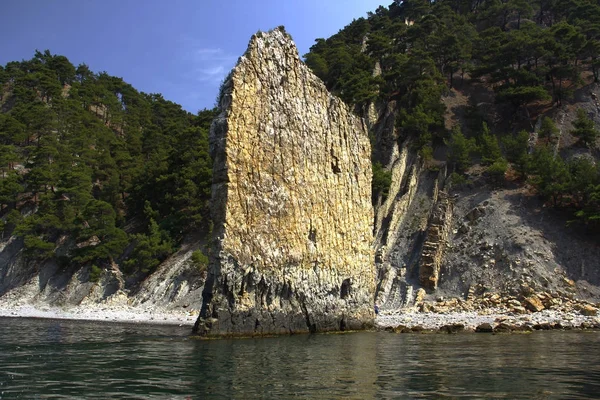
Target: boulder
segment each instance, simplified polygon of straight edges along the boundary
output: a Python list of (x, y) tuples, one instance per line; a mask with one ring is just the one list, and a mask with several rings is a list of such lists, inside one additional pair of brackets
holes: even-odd
[(523, 304), (525, 308), (533, 312), (538, 312), (544, 310), (545, 308), (543, 304), (540, 300), (540, 299), (535, 296), (531, 296), (529, 297), (528, 297), (523, 300)]
[(445, 325), (439, 328), (439, 331), (442, 332), (450, 334), (454, 334), (459, 332), (464, 331), (465, 327), (463, 324), (455, 323), (457, 324), (451, 324)]
[(594, 306), (587, 304), (580, 306), (579, 311), (582, 315), (587, 316), (596, 316), (598, 311)]
[(491, 324), (487, 323), (482, 323), (476, 327), (475, 332), (480, 333), (492, 333), (494, 330)]

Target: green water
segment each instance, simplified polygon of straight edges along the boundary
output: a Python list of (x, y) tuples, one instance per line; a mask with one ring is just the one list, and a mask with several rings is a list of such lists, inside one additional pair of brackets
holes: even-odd
[(600, 396), (600, 332), (536, 332), (528, 335), (448, 334), (394, 334), (383, 332), (319, 335), (305, 335), (274, 338), (205, 341), (188, 338), (188, 328), (44, 320), (0, 318), (0, 399), (17, 398), (178, 398), (186, 399), (235, 398), (357, 398), (528, 398), (590, 398)]

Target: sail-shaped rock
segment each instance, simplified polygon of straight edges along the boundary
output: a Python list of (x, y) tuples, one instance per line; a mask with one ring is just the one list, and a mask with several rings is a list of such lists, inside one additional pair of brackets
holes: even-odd
[(224, 82), (219, 99), (220, 112), (211, 129), (211, 151), (214, 162), (212, 212), (214, 223), (209, 272), (203, 295), (203, 306), (195, 330), (203, 335), (256, 335), (353, 329), (372, 326), (375, 277), (372, 246), (373, 212), (371, 202), (371, 178), (370, 145), (364, 121), (352, 114), (343, 102), (329, 93), (324, 85), (301, 61), (291, 38), (281, 27), (267, 33), (260, 32), (252, 37), (247, 51)]

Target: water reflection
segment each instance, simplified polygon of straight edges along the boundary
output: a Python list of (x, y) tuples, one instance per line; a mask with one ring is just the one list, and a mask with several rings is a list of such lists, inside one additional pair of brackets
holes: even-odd
[(141, 398), (161, 397), (198, 398), (455, 398), (590, 398), (600, 393), (600, 368), (596, 362), (600, 349), (600, 335), (596, 332), (537, 332), (529, 335), (443, 334), (400, 335), (384, 333), (337, 334), (237, 340), (190, 340), (186, 328), (34, 320), (0, 319), (0, 398), (21, 396), (26, 398), (56, 396), (96, 398), (118, 397)]

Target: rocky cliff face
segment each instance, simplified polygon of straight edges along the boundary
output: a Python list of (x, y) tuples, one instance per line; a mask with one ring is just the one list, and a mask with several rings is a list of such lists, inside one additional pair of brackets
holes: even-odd
[(134, 276), (126, 280), (116, 263), (109, 267), (101, 269), (93, 279), (91, 265), (60, 264), (54, 259), (43, 261), (28, 261), (23, 252), (23, 241), (15, 236), (4, 241), (0, 241), (0, 307), (7, 308), (18, 306), (32, 306), (44, 309), (48, 307), (57, 307), (63, 309), (95, 310), (110, 309), (116, 310), (133, 309), (140, 311), (149, 310), (197, 312), (201, 306), (200, 298), (206, 274), (190, 263), (191, 253), (199, 248), (201, 243), (195, 239), (184, 242), (179, 250), (162, 263), (152, 275), (140, 282)]
[(430, 289), (437, 289), (444, 252), (452, 222), (452, 213), (453, 205), (445, 192), (439, 192), (436, 190), (434, 196), (434, 204), (425, 235), (425, 239), (421, 253), (421, 258), (419, 268), (419, 282), (423, 288)]
[[(387, 105), (380, 105), (376, 121), (372, 125), (377, 147), (374, 152), (378, 160), (391, 172), (392, 182), (388, 197), (377, 202), (375, 222), (375, 243), (378, 280), (376, 300), (384, 314), (416, 309), (436, 312), (486, 310), (501, 306), (515, 313), (546, 308), (565, 311), (579, 307), (576, 300), (593, 301), (600, 299), (600, 263), (597, 236), (587, 235), (568, 225), (560, 212), (548, 210), (540, 199), (532, 194), (530, 187), (508, 179), (501, 186), (490, 180), (481, 166), (475, 165), (469, 171), (466, 184), (452, 186), (442, 162), (426, 167), (412, 148), (408, 137), (401, 142), (393, 122), (398, 111), (394, 102), (390, 101)], [(561, 132), (558, 142), (570, 144), (575, 141), (569, 133), (578, 108), (582, 108), (600, 122), (598, 103), (594, 92), (600, 90), (595, 84), (575, 92), (575, 104), (551, 112)], [(448, 120), (459, 120), (459, 111), (464, 104), (453, 104), (459, 94), (455, 89), (449, 98)], [(561, 149), (557, 150), (575, 155), (592, 153), (584, 150)]]
[(338, 99), (329, 94), (324, 85), (300, 60), (295, 45), (281, 27), (269, 33), (258, 33), (252, 37), (248, 49), (223, 85), (220, 100), (221, 112), (211, 128), (211, 150), (214, 162), (213, 206), (214, 232), (210, 270), (203, 294), (203, 308), (195, 329), (200, 333), (210, 335), (236, 335), (338, 330), (363, 328), (372, 324), (375, 281), (372, 245), (372, 226), (370, 145), (365, 124)]

